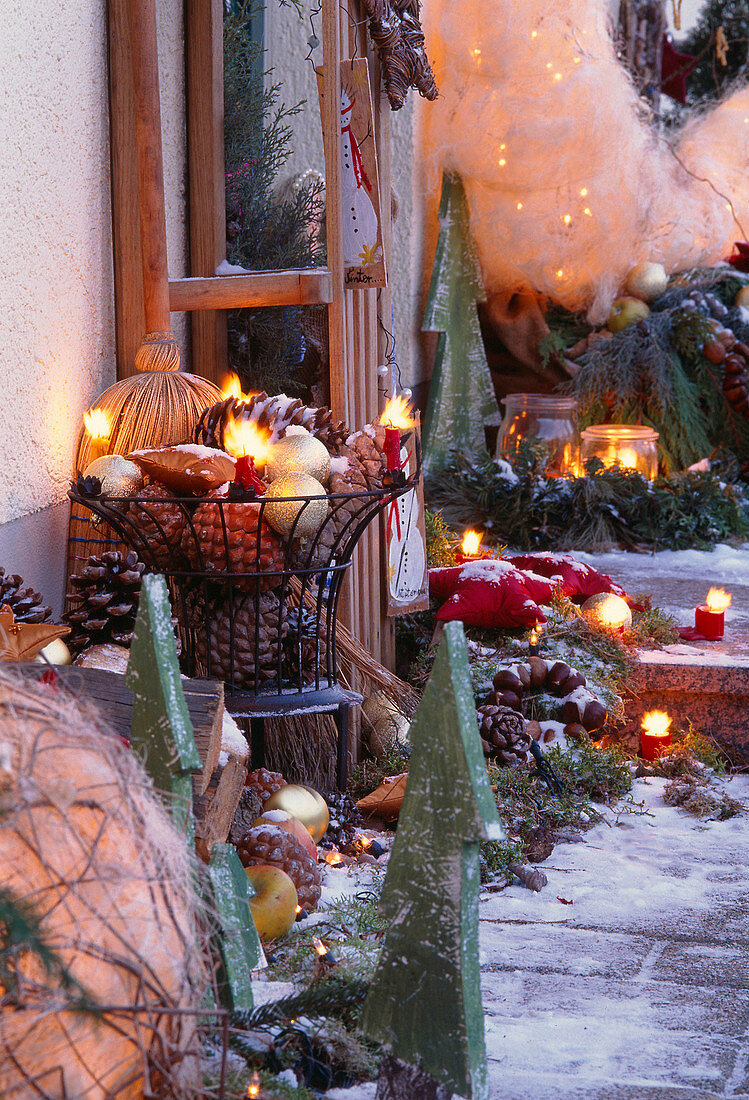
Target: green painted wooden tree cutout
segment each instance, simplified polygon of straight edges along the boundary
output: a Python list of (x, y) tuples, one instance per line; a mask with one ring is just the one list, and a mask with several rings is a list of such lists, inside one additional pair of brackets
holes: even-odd
[(446, 464), (453, 449), (474, 455), (486, 455), (484, 421), (498, 409), (480, 330), (476, 303), (485, 299), (480, 269), (471, 237), (468, 206), (460, 177), (447, 175), (443, 179), (441, 202), (439, 210), (440, 230), (422, 331), (439, 333), (423, 433), (423, 459), (425, 471), (436, 471)]
[(265, 965), (265, 959), (248, 902), (255, 892), (232, 844), (214, 844), (208, 869), (213, 895), (213, 902), (220, 921), (221, 934), (218, 938), (218, 946), (221, 957), (223, 973), (219, 977), (219, 993), (224, 1007), (230, 1010), (251, 1009), (253, 1005), (251, 981), (252, 972)]
[(412, 748), (406, 792), (381, 900), (382, 909), (390, 921), (375, 976), (364, 1007), (363, 1030), (384, 1044), (393, 1057), (420, 1069), (461, 1096), (484, 1100), (486, 1093), (486, 1060), (478, 952), (479, 845), (484, 839), (499, 839), (503, 835), (487, 776), (477, 726), (473, 693), (462, 623), (447, 623), (437, 658), (410, 730)]
[[(181, 681), (172, 623), (171, 608), (165, 579), (159, 575), (145, 575), (143, 579), (125, 683), (133, 693), (133, 707), (131, 744), (142, 758), (147, 771), (158, 787), (164, 790), (170, 789), (173, 780), (199, 770), (202, 765), (195, 742), (193, 729)], [(181, 798), (186, 785), (177, 783)]]

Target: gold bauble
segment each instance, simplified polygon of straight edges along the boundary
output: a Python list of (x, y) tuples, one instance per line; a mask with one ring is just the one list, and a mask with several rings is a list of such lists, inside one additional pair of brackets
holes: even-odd
[(628, 629), (632, 622), (632, 613), (625, 600), (616, 594), (608, 592), (593, 595), (584, 602), (581, 609), (584, 619), (593, 628), (609, 632), (615, 632), (621, 629)]
[(306, 473), (321, 483), (326, 483), (330, 475), (330, 455), (323, 443), (306, 431), (302, 433), (288, 434), (270, 447), (265, 468), (265, 479), (272, 481), (288, 473), (297, 472)]
[(37, 663), (47, 663), (60, 666), (72, 664), (72, 655), (68, 647), (61, 637), (50, 642), (40, 650), (33, 660)]
[[(319, 481), (307, 474), (296, 471), (284, 475), (271, 482), (268, 488), (267, 495), (269, 502), (264, 508), (263, 517), (272, 528), (282, 535), (289, 535), (293, 527), (295, 539), (314, 536), (327, 517), (329, 505), (325, 489)], [(302, 497), (313, 498), (309, 501), (297, 500), (286, 501), (282, 499), (274, 501), (270, 498), (287, 498), (289, 497)], [(300, 519), (294, 527), (298, 514)]]
[(134, 496), (142, 487), (144, 483), (144, 477), (139, 467), (133, 462), (120, 455), (109, 454), (96, 459), (88, 465), (84, 471), (84, 477), (96, 477), (101, 481), (102, 494), (106, 496), (121, 497)]
[(265, 802), (263, 808), (264, 812), (271, 810), (284, 810), (300, 821), (310, 834), (316, 845), (320, 841), (328, 828), (329, 812), (327, 804), (320, 794), (303, 785), (287, 784), (271, 795)]
[(658, 298), (666, 291), (668, 284), (668, 277), (662, 264), (655, 262), (644, 262), (638, 264), (629, 271), (625, 283), (625, 293), (640, 299), (645, 302), (650, 302)]

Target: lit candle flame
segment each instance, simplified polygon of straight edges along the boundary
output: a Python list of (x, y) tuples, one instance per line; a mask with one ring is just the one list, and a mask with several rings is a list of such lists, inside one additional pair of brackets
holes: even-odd
[(530, 633), (529, 638), (529, 644), (533, 645), (537, 644), (539, 639), (539, 635), (536, 629), (532, 629)]
[(84, 414), (83, 419), (84, 425), (92, 439), (109, 439), (111, 432), (111, 424), (109, 416), (103, 408), (94, 408), (89, 410)]
[(250, 456), (254, 459), (256, 467), (260, 468), (264, 466), (268, 458), (270, 433), (266, 430), (259, 429), (256, 424), (244, 419), (234, 419), (226, 427), (224, 431), (224, 449), (234, 457)]
[(321, 958), (328, 954), (328, 950), (321, 939), (317, 936), (313, 934), (313, 942), (316, 952)]
[(414, 420), (411, 408), (408, 400), (402, 395), (397, 395), (389, 399), (380, 418), (380, 424), (395, 428), (404, 429), (411, 428), (414, 424)]
[(731, 604), (732, 600), (732, 596), (723, 589), (715, 587), (711, 587), (708, 592), (706, 599), (706, 605), (709, 611), (716, 613), (724, 612)]
[(339, 865), (342, 861), (342, 857), (338, 851), (329, 851), (325, 857), (327, 864), (331, 866), (335, 866)]
[(299, 905), (297, 905), (295, 911), (297, 915), (302, 912), (302, 907)]
[(621, 468), (636, 470), (638, 463), (638, 458), (637, 453), (632, 449), (628, 448), (624, 448), (615, 454), (615, 461)]
[(642, 730), (653, 737), (664, 737), (668, 735), (670, 730), (672, 720), (670, 716), (664, 711), (655, 710), (645, 713), (642, 719)]
[(462, 554), (466, 557), (475, 557), (479, 552), (483, 536), (480, 532), (468, 529), (464, 534), (461, 547)]
[(250, 392), (246, 393), (242, 391), (240, 380), (238, 376), (235, 372), (229, 372), (225, 378), (222, 388), (222, 395), (224, 399), (233, 397), (240, 401), (247, 401), (257, 394)]

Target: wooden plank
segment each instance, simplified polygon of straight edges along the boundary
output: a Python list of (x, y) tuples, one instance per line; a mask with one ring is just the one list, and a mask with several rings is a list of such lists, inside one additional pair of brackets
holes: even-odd
[[(125, 685), (123, 675), (99, 669), (70, 666), (56, 666), (55, 674), (64, 686), (80, 699), (93, 705), (98, 709), (109, 727), (117, 734), (129, 738), (132, 721), (132, 693)], [(206, 789), (219, 760), (224, 702), (224, 685), (219, 681), (186, 679), (181, 680), (193, 726), (196, 745), (204, 768), (197, 779), (201, 792)], [(46, 665), (36, 663), (18, 664), (18, 669), (26, 676), (37, 679), (46, 671)]]
[(333, 298), (332, 274), (325, 267), (262, 272), (230, 276), (196, 277), (169, 280), (170, 311), (223, 310), (238, 308), (324, 304), (331, 302)]
[[(226, 256), (223, 48), (223, 0), (185, 0), (188, 165), (189, 179), (190, 271), (192, 276), (214, 276), (217, 267)], [(222, 308), (193, 311), (191, 318), (192, 344), (192, 372), (220, 383), (227, 369), (227, 317)]]
[(227, 764), (212, 775), (205, 793), (195, 790), (194, 807), (196, 830), (196, 850), (201, 859), (208, 863), (214, 844), (226, 842), (227, 838), (244, 786), (247, 770), (236, 758), (230, 755)]
[(111, 190), (117, 376), (121, 379), (135, 373), (135, 355), (140, 345), (145, 328), (139, 218), (138, 175), (136, 150), (133, 82), (130, 55), (130, 33), (127, 6), (120, 0), (108, 0), (108, 46), (109, 78)]

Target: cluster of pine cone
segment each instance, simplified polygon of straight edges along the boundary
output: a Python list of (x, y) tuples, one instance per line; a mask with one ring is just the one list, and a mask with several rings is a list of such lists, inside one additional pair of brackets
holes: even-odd
[(705, 343), (702, 349), (706, 359), (714, 366), (723, 366), (723, 391), (726, 399), (736, 413), (749, 418), (749, 393), (747, 387), (747, 379), (749, 375), (749, 345), (741, 341), (725, 323), (730, 311), (716, 295), (708, 291), (692, 290), (680, 308), (687, 312), (698, 312), (709, 318), (714, 337)]

